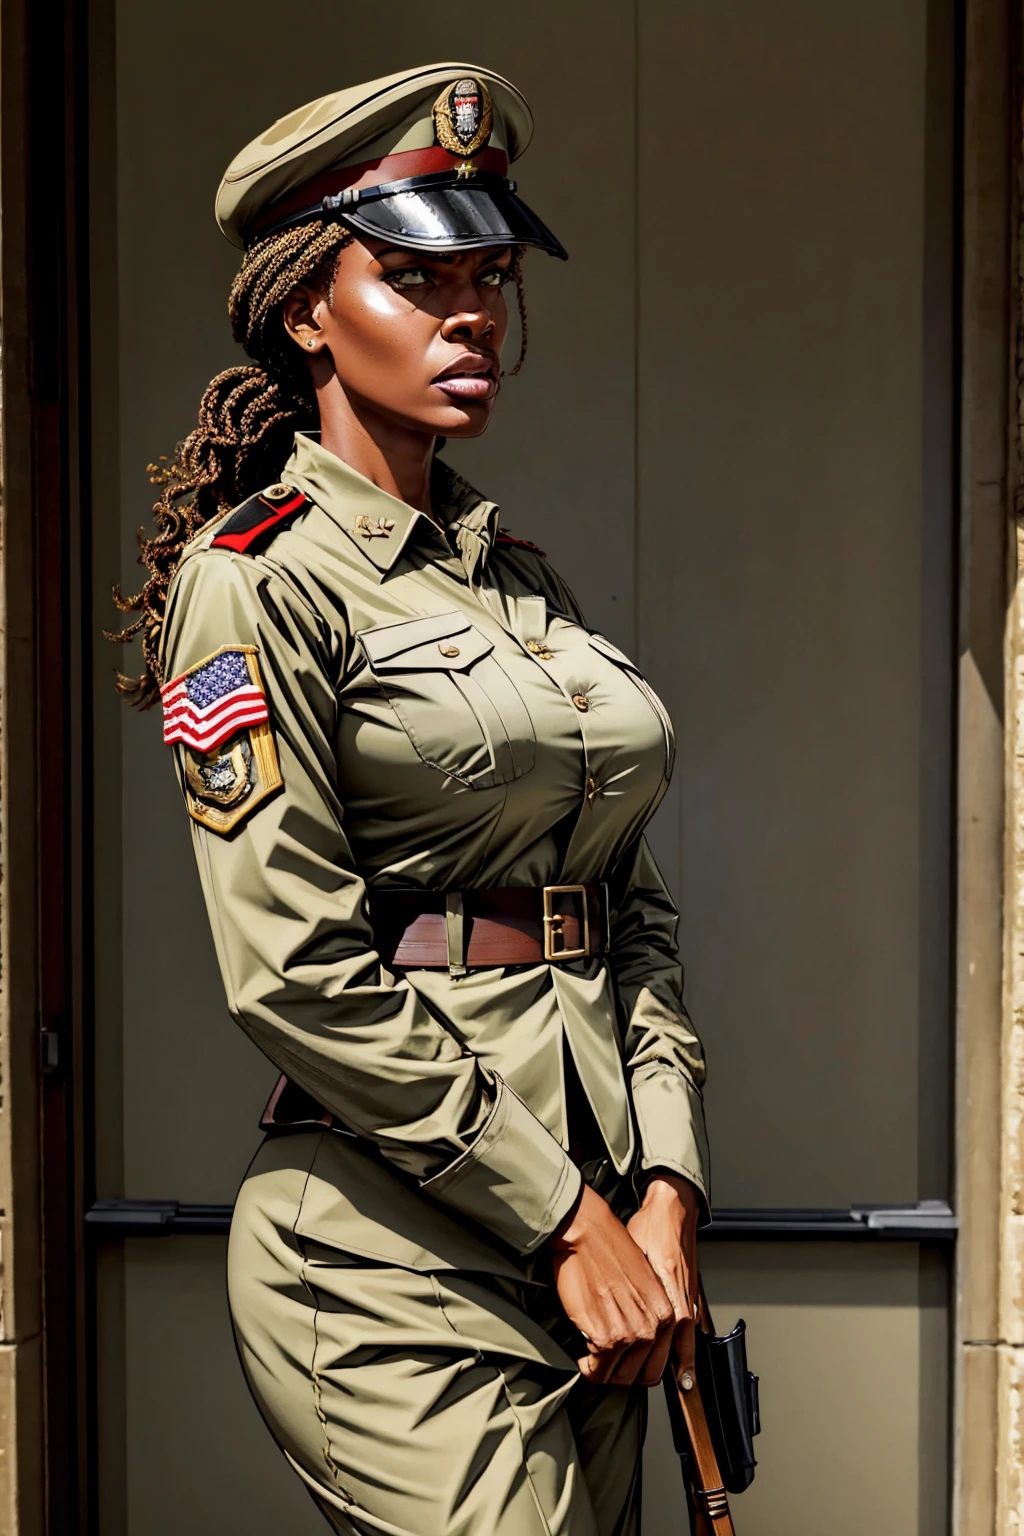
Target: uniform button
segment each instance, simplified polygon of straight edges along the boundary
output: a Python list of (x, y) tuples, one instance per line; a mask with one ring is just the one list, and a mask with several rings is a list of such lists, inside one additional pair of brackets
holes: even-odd
[(549, 648), (544, 644), (535, 640), (526, 641), (528, 651), (546, 661), (553, 659), (553, 654)]
[(574, 693), (572, 696), (572, 702), (579, 711), (586, 712), (589, 708), (589, 699), (585, 693)]
[(586, 798), (588, 803), (592, 803), (598, 792), (596, 782), (593, 776), (589, 776), (587, 781)]
[(459, 647), (451, 644), (447, 644), (439, 643), (438, 648), (441, 654), (447, 657), (455, 657), (459, 655), (460, 651)]

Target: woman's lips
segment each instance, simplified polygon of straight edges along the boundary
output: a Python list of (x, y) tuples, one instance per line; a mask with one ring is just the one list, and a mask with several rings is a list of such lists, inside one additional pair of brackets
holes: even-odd
[(454, 399), (478, 401), (492, 399), (497, 390), (497, 382), (493, 375), (489, 374), (476, 374), (454, 375), (433, 381), (435, 386)]
[(468, 401), (483, 401), (493, 398), (497, 388), (498, 365), (493, 359), (482, 354), (466, 350), (452, 358), (445, 368), (433, 379), (432, 383), (453, 399)]

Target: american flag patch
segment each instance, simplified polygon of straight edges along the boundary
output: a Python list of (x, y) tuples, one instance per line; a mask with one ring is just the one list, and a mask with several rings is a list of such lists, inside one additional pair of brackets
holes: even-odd
[(265, 698), (255, 666), (256, 647), (227, 647), (164, 685), (161, 690), (164, 722), (164, 743), (180, 743), (207, 754), (244, 727), (264, 723), (269, 717)]

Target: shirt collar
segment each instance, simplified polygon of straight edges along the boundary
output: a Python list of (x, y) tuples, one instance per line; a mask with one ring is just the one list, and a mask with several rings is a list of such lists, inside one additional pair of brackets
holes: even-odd
[[(452, 556), (437, 525), (432, 520), (380, 488), (329, 451), (311, 435), (296, 433), (293, 451), (283, 471), (282, 480), (307, 494), (343, 531), (383, 578), (412, 541), (422, 540), (434, 546), (439, 563)], [(435, 460), (432, 487), (435, 507), (454, 537), (465, 570), (470, 579), (488, 555), (496, 532), (498, 509), (445, 464)]]
[(478, 569), (486, 564), (496, 536), (499, 511), (497, 504), (484, 498), (473, 486), (443, 461), (435, 460), (433, 469), (432, 496), (435, 508), (443, 518), (458, 550), (468, 577), (472, 582)]

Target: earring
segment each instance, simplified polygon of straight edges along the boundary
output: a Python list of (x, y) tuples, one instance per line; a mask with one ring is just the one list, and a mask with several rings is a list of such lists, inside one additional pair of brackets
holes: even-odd
[(307, 339), (306, 346), (311, 349), (314, 345), (314, 339)]

